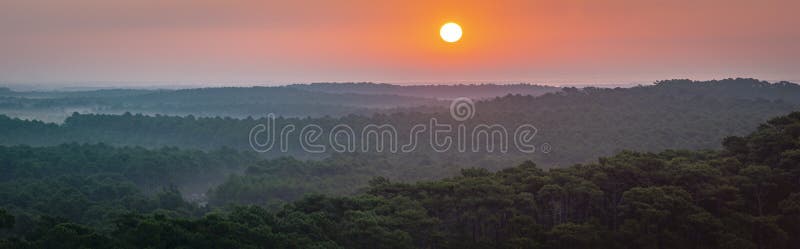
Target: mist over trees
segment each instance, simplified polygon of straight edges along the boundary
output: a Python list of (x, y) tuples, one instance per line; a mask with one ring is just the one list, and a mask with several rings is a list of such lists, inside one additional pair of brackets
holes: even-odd
[[(630, 88), (552, 88), (519, 84), (503, 88), (495, 85), (406, 87), (375, 84), (318, 84), (277, 87), (186, 89), (182, 90), (109, 90), (70, 92), (18, 92), (0, 88), (0, 120), (0, 248), (544, 248), (795, 248), (800, 232), (800, 86), (787, 82), (771, 83), (750, 79), (732, 79), (717, 81), (668, 80)], [(482, 124), (499, 124), (509, 128), (532, 123), (538, 130), (534, 141), (553, 145), (550, 153), (434, 151), (424, 146), (410, 152), (394, 153), (373, 151), (308, 153), (294, 140), (289, 140), (287, 152), (256, 153), (250, 146), (248, 134), (255, 125), (268, 123), (263, 111), (280, 110), (305, 114), (277, 116), (276, 126), (319, 124), (327, 138), (332, 127), (343, 123), (358, 130), (370, 124), (391, 124), (399, 130), (399, 143), (406, 143), (409, 128), (433, 119), (455, 124), (445, 100), (464, 91), (476, 99), (474, 118), (459, 122), (469, 129)], [(91, 112), (113, 108), (115, 114), (72, 113), (62, 123), (14, 118), (95, 105)], [(537, 93), (488, 97), (510, 89)], [(341, 111), (336, 115), (318, 115), (307, 110)]]
[(0, 92), (0, 111), (22, 118), (43, 119), (53, 122), (61, 122), (73, 112), (119, 114), (129, 112), (150, 114), (189, 115), (205, 117), (229, 117), (244, 118), (250, 116), (260, 117), (270, 113), (288, 117), (325, 116), (339, 116), (349, 114), (370, 114), (382, 109), (426, 105), (444, 105), (435, 99), (385, 94), (376, 94), (372, 95), (348, 93), (338, 94), (314, 91), (308, 91), (287, 87), (224, 87), (222, 88), (207, 88), (168, 90), (130, 90), (126, 89), (66, 92)]
[[(471, 128), (481, 124), (499, 124), (510, 129), (527, 123), (537, 127), (536, 141), (552, 145), (552, 153), (515, 154), (503, 155), (514, 163), (529, 159), (545, 165), (567, 165), (586, 161), (627, 149), (643, 151), (658, 151), (666, 149), (715, 149), (725, 136), (746, 134), (771, 117), (797, 110), (800, 103), (800, 86), (789, 83), (772, 84), (748, 79), (722, 81), (696, 82), (680, 80), (658, 82), (655, 86), (607, 89), (597, 88), (566, 88), (559, 92), (539, 96), (521, 95), (509, 95), (476, 102), (474, 118), (463, 122), (454, 122), (447, 107), (408, 107), (375, 114), (309, 118), (278, 117), (275, 122), (278, 129), (290, 124), (300, 128), (310, 124), (322, 126), (324, 139), (335, 125), (344, 124), (358, 130), (369, 124), (390, 124), (398, 130), (398, 144), (408, 143), (410, 129), (416, 124), (428, 124), (431, 118), (454, 124), (462, 123)], [(61, 124), (54, 124), (0, 117), (0, 144), (55, 145), (68, 142), (105, 143), (120, 146), (132, 145), (153, 148), (172, 146), (205, 150), (226, 147), (242, 150), (251, 150), (248, 135), (253, 126), (269, 123), (264, 116), (243, 118), (125, 114), (115, 115), (74, 113)], [(264, 156), (273, 157), (290, 155), (303, 158), (319, 158), (319, 155), (310, 155), (301, 149), (296, 139), (290, 139), (288, 154), (272, 151)], [(227, 101), (225, 97), (214, 98), (212, 90), (201, 90), (209, 103)], [(189, 99), (195, 99), (196, 94), (188, 89), (184, 94)], [(431, 152), (422, 146), (417, 152)], [(424, 133), (419, 141), (430, 140)], [(230, 89), (237, 92), (247, 92), (245, 88), (241, 90)], [(447, 154), (451, 157), (465, 157), (461, 155)], [(485, 153), (480, 153), (471, 157), (482, 157)], [(485, 165), (471, 164), (470, 166), (490, 167)], [(291, 101), (310, 101), (304, 98)], [(174, 93), (164, 93), (174, 97)]]
[(123, 89), (110, 89), (75, 91), (13, 91), (7, 88), (0, 88), (0, 112), (13, 117), (41, 120), (60, 123), (74, 112), (89, 113), (121, 114), (127, 112), (150, 114), (189, 115), (204, 117), (224, 117), (245, 118), (249, 116), (262, 117), (268, 113), (272, 113), (286, 117), (306, 117), (341, 116), (351, 114), (363, 114), (367, 115), (392, 109), (424, 106), (441, 107), (448, 103), (440, 100), (459, 97), (488, 98), (514, 93), (537, 95), (558, 91), (556, 87), (520, 84), (512, 85), (497, 85), (491, 84), (446, 86), (442, 85), (408, 86), (368, 83), (316, 83), (274, 87), (221, 87), (171, 90)]
[[(0, 211), (0, 220), (6, 235), (0, 245), (10, 248), (174, 248), (178, 247), (201, 248), (793, 248), (797, 243), (800, 196), (800, 111), (772, 119), (747, 136), (725, 138), (722, 151), (671, 150), (658, 153), (625, 152), (590, 163), (545, 171), (531, 161), (495, 172), (477, 168), (462, 170), (459, 176), (441, 180), (412, 183), (393, 182), (385, 178), (374, 178), (363, 194), (347, 197), (331, 197), (312, 195), (276, 209), (267, 209), (257, 206), (235, 206), (196, 217), (191, 215), (192, 205), (184, 202), (169, 190), (156, 196), (150, 205), (162, 211), (131, 212), (110, 218), (110, 226), (101, 227), (45, 216), (32, 221), (34, 229), (18, 230), (16, 214), (27, 208), (4, 203), (18, 211)], [(109, 188), (90, 185), (84, 185), (94, 192)], [(287, 158), (289, 164), (303, 164)]]

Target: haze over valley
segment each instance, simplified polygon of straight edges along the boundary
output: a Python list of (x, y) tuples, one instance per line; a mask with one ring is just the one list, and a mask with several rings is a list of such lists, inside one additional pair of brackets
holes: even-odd
[(0, 10), (0, 249), (219, 249), (773, 249), (794, 249), (800, 246), (800, 58), (799, 0), (745, 1), (716, 0), (676, 1), (603, 0), (375, 1), (170, 0), (62, 1), (2, 0)]

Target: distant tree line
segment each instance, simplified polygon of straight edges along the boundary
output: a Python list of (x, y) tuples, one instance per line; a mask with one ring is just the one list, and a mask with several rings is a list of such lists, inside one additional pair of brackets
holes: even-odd
[(312, 91), (316, 91), (336, 93), (381, 94), (388, 95), (396, 95), (443, 99), (452, 99), (462, 97), (466, 97), (478, 100), (511, 94), (517, 94), (537, 96), (549, 93), (560, 91), (560, 88), (551, 86), (530, 84), (449, 84), (427, 85), (404, 85), (382, 84), (364, 82), (360, 83), (323, 83), (301, 84), (290, 85), (287, 87)]
[(207, 88), (168, 90), (132, 90), (128, 89), (62, 92), (26, 92), (0, 91), (0, 113), (6, 113), (19, 117), (42, 119), (50, 121), (61, 121), (73, 111), (88, 113), (120, 114), (127, 112), (176, 115), (184, 116), (189, 115), (205, 117), (229, 117), (244, 118), (250, 116), (263, 116), (269, 113), (290, 117), (305, 117), (340, 116), (350, 114), (370, 114), (389, 108), (420, 106), (441, 106), (446, 103), (430, 98), (384, 94), (332, 93), (306, 90), (289, 87), (222, 87), (218, 88)]
[[(628, 149), (643, 151), (659, 151), (667, 149), (715, 149), (726, 135), (744, 135), (769, 118), (798, 110), (800, 103), (800, 86), (790, 83), (771, 84), (751, 79), (732, 79), (721, 81), (697, 82), (681, 80), (659, 82), (653, 86), (608, 89), (594, 88), (566, 88), (561, 91), (540, 96), (510, 95), (476, 103), (476, 116), (464, 123), (470, 128), (482, 124), (498, 124), (512, 128), (525, 124), (533, 124), (538, 130), (535, 141), (552, 144), (552, 153), (514, 154), (502, 155), (516, 163), (530, 159), (542, 165), (566, 165), (588, 161), (600, 156), (606, 156)], [(119, 115), (81, 114), (75, 113), (59, 125), (34, 121), (21, 120), (0, 116), (0, 144), (54, 145), (71, 142), (106, 143), (119, 146), (133, 145), (154, 148), (169, 146), (207, 150), (225, 147), (251, 151), (248, 134), (255, 125), (268, 123), (264, 118), (236, 118), (184, 116), (144, 115), (126, 113)], [(359, 130), (369, 124), (391, 124), (399, 130), (399, 143), (407, 143), (409, 130), (415, 125), (428, 123), (432, 117), (451, 124), (460, 124), (453, 120), (447, 108), (422, 107), (398, 109), (394, 112), (369, 115), (349, 115), (338, 117), (301, 118), (279, 117), (275, 122), (279, 128), (288, 125), (303, 127), (309, 124), (319, 125), (327, 132), (337, 125), (344, 124)], [(162, 93), (177, 98), (171, 101), (177, 103), (200, 96), (212, 103), (227, 103), (228, 97), (214, 97), (217, 91), (230, 92), (228, 96), (241, 96), (246, 90), (234, 88), (224, 90), (185, 90), (179, 94), (174, 92)], [(294, 136), (286, 153), (272, 151), (266, 157), (293, 156), (304, 158), (320, 158), (303, 152)], [(461, 158), (468, 154), (473, 162), (476, 157), (489, 157), (483, 153), (475, 154), (455, 153), (447, 156)], [(466, 166), (489, 167), (479, 163)], [(442, 157), (437, 153), (429, 153), (431, 157)], [(327, 139), (329, 134), (325, 133), (320, 137)], [(417, 152), (432, 152), (423, 148)], [(423, 136), (420, 141), (428, 141)]]

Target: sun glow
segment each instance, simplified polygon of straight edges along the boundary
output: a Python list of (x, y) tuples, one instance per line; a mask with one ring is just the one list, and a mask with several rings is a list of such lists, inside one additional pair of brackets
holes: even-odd
[(460, 40), (462, 36), (462, 31), (461, 27), (457, 24), (452, 22), (450, 22), (443, 25), (440, 30), (440, 35), (443, 40), (447, 42), (452, 43), (456, 42)]

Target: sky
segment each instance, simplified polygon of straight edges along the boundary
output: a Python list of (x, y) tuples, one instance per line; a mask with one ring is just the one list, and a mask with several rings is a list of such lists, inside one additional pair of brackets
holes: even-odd
[[(771, 81), (800, 79), (800, 19), (796, 18), (800, 5), (798, 0), (671, 0), (585, 0), (436, 1), (418, 0), (269, 1), (259, 0), (82, 0), (60, 1), (34, 0), (2, 0), (0, 4), (0, 83), (114, 84), (280, 84), (314, 82), (338, 82), (445, 83), (462, 82), (602, 83), (649, 82), (671, 78), (714, 79), (733, 77), (753, 77)], [(451, 44), (440, 40), (439, 29), (445, 22), (457, 22), (463, 29), (463, 39)]]

